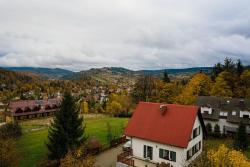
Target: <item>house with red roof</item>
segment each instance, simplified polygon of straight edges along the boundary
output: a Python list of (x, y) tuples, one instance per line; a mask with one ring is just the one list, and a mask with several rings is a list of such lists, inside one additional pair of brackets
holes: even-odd
[(60, 105), (61, 98), (54, 98), (54, 99), (34, 100), (25, 100), (11, 101), (8, 105), (5, 112), (6, 120), (6, 122), (13, 122), (26, 119), (30, 119), (42, 117), (52, 116), (58, 109)]
[(154, 167), (163, 162), (174, 167), (181, 167), (189, 165), (202, 151), (203, 141), (204, 136), (206, 133), (205, 127), (203, 122), (199, 107), (187, 105), (165, 104), (145, 102), (140, 102), (137, 107), (125, 130), (125, 134), (131, 143), (131, 149), (125, 151), (117, 157), (117, 167), (132, 166), (141, 166)]

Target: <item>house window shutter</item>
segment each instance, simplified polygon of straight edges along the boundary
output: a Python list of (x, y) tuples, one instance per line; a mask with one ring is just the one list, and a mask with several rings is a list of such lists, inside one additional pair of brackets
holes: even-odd
[(144, 145), (144, 150), (143, 148), (144, 152), (144, 158), (146, 158), (146, 145)]
[(159, 149), (159, 157), (162, 158), (163, 158), (163, 149)]
[(170, 159), (175, 162), (176, 162), (176, 152), (172, 151), (170, 153)]

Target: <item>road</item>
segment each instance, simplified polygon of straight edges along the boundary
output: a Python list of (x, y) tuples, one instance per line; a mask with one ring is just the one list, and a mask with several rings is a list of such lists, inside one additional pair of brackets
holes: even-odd
[(93, 166), (98, 167), (115, 167), (116, 165), (117, 155), (121, 153), (122, 153), (122, 145), (120, 145), (115, 148), (110, 149), (105, 151), (101, 153), (95, 157), (95, 165)]

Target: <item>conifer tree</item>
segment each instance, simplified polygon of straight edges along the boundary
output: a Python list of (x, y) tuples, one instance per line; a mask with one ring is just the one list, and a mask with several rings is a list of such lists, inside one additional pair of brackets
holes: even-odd
[(222, 136), (221, 135), (220, 127), (217, 123), (214, 127), (214, 133), (213, 131), (214, 137), (218, 138)]
[(248, 147), (248, 137), (246, 133), (246, 129), (245, 125), (241, 122), (237, 131), (237, 132), (234, 142), (234, 147), (241, 150), (245, 151)]
[(236, 71), (238, 76), (239, 76), (243, 73), (244, 69), (244, 66), (242, 64), (240, 59), (239, 59), (236, 64)]
[(164, 76), (163, 81), (166, 83), (170, 83), (170, 79), (166, 70), (164, 72)]
[(79, 112), (76, 106), (75, 99), (71, 96), (70, 92), (66, 91), (64, 95), (63, 99), (61, 103), (59, 111), (56, 112), (55, 115), (53, 122), (49, 130), (47, 147), (49, 152), (48, 153), (48, 158), (51, 160), (56, 160), (58, 161), (62, 158), (67, 154), (69, 150), (74, 150), (86, 141), (84, 134), (85, 127), (83, 125), (83, 118), (79, 116)]

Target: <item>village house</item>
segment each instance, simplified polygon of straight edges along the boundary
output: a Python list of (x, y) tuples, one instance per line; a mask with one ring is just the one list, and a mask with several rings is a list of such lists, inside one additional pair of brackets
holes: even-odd
[(212, 126), (212, 130), (216, 124), (218, 124), (220, 128), (220, 132), (224, 134), (232, 134), (236, 132), (240, 122), (244, 123), (246, 126), (246, 131), (249, 135), (250, 133), (250, 100), (246, 99), (236, 98), (226, 98), (220, 97), (204, 96), (200, 96), (197, 101), (197, 105), (201, 107), (201, 112), (206, 126), (209, 122)]
[(202, 152), (203, 138), (206, 133), (205, 127), (202, 118), (199, 107), (195, 106), (156, 103), (144, 102), (140, 102), (137, 107), (125, 130), (125, 134), (131, 142), (131, 149), (117, 156), (117, 167), (134, 166), (140, 166), (154, 167), (163, 162), (174, 167), (180, 167), (187, 166), (191, 162)]
[(58, 109), (60, 102), (60, 98), (54, 98), (56, 99), (37, 100), (25, 100), (11, 101), (7, 107), (5, 112), (6, 118), (6, 122), (11, 122), (20, 120), (27, 119), (42, 117), (51, 116)]

